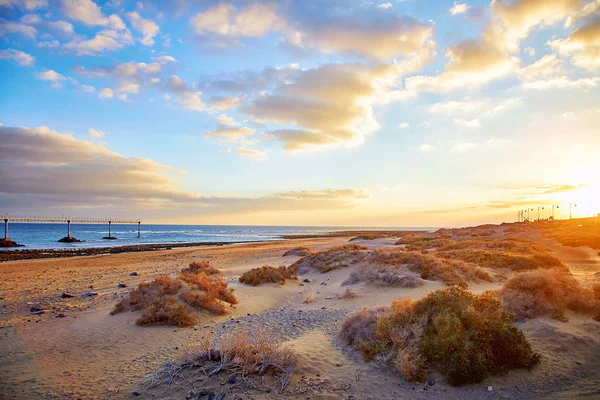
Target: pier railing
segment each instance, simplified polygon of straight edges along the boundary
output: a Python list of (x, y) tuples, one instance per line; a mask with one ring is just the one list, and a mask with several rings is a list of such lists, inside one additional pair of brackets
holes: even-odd
[(70, 227), (71, 223), (102, 224), (107, 223), (109, 227), (109, 235), (104, 239), (115, 239), (111, 233), (111, 228), (112, 224), (138, 224), (138, 238), (141, 237), (141, 220), (137, 219), (117, 218), (72, 217), (68, 216), (56, 217), (44, 217), (22, 216), (14, 216), (6, 214), (2, 214), (0, 217), (5, 223), (5, 233), (4, 240), (9, 241), (8, 233), (9, 221), (13, 222), (30, 223), (67, 223), (67, 238), (71, 238)]

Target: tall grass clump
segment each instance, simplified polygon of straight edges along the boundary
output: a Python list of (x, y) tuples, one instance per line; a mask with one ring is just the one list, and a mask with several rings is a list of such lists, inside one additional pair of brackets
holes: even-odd
[(264, 266), (259, 268), (255, 268), (242, 274), (239, 280), (242, 283), (254, 286), (269, 282), (274, 283), (285, 284), (286, 279), (296, 279), (296, 268), (292, 266), (282, 266), (278, 267)]
[(429, 369), (435, 367), (446, 376), (448, 382), (453, 385), (481, 382), (487, 375), (500, 374), (514, 368), (528, 368), (538, 363), (539, 355), (532, 350), (522, 331), (512, 325), (511, 315), (504, 311), (496, 294), (489, 292), (477, 295), (456, 286), (433, 292), (417, 302), (413, 302), (407, 299), (395, 301), (390, 307), (361, 310), (347, 319), (342, 328), (340, 336), (363, 354), (365, 358), (392, 362), (406, 380), (420, 382), (426, 379)]
[(597, 293), (592, 289), (582, 287), (578, 280), (567, 270), (558, 269), (550, 270), (534, 270), (515, 274), (504, 283), (500, 291), (500, 296), (505, 307), (518, 321), (543, 316), (562, 316), (568, 310), (595, 315), (600, 315), (600, 289)]
[[(181, 361), (167, 363), (157, 371), (146, 378), (144, 382), (148, 387), (153, 387), (159, 382), (170, 382), (185, 370), (196, 370), (208, 379), (220, 373), (225, 373), (230, 376), (239, 376), (250, 388), (263, 387), (265, 383), (263, 379), (270, 376), (279, 386), (279, 393), (283, 393), (298, 364), (298, 356), (291, 348), (274, 339), (272, 335), (267, 335), (262, 329), (251, 334), (247, 331), (240, 329), (224, 335), (215, 340), (210, 335), (194, 349), (188, 352)], [(253, 378), (259, 380), (251, 384)]]

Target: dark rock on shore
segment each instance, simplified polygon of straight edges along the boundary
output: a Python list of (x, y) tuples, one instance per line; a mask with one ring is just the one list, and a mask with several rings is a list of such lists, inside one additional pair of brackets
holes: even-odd
[(23, 245), (13, 241), (8, 238), (6, 239), (0, 239), (0, 247), (4, 248), (23, 247), (25, 246)]
[(81, 242), (81, 241), (73, 237), (66, 236), (68, 237), (63, 237), (62, 239), (58, 240), (58, 242), (63, 243), (70, 243)]
[(118, 286), (118, 288), (126, 288), (127, 286), (127, 285), (123, 283), (119, 283)]
[(103, 237), (102, 239), (107, 240), (117, 240), (117, 237), (111, 236), (105, 236), (107, 237)]
[(135, 272), (132, 272), (128, 275), (133, 276), (138, 276), (138, 273), (134, 271)]
[(98, 296), (98, 293), (96, 292), (90, 292), (82, 294), (82, 297), (85, 298), (96, 296)]
[(66, 292), (65, 292), (63, 291), (60, 297), (63, 298), (72, 298), (75, 296), (71, 294), (70, 293)]

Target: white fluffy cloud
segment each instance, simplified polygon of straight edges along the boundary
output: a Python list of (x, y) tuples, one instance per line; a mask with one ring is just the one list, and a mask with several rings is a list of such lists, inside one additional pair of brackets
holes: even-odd
[(31, 66), (34, 64), (35, 58), (28, 54), (19, 50), (11, 49), (2, 49), (0, 52), (0, 59), (13, 59), (21, 65), (26, 66)]
[(449, 11), (451, 15), (457, 15), (466, 13), (469, 8), (470, 8), (468, 4), (455, 2), (453, 6)]
[(285, 25), (285, 21), (277, 12), (275, 6), (256, 3), (251, 5), (239, 11), (234, 5), (227, 3), (222, 3), (197, 14), (190, 21), (192, 27), (197, 34), (213, 34), (236, 37), (243, 36), (252, 36), (256, 37), (265, 35), (272, 30), (281, 30)]
[[(317, 22), (311, 18), (302, 19), (294, 18), (293, 13), (287, 10), (290, 15), (286, 15), (285, 10), (277, 8), (274, 4), (265, 5), (256, 3), (239, 10), (231, 3), (221, 3), (195, 15), (189, 22), (197, 35), (211, 35), (222, 39), (227, 38), (254, 37), (264, 36), (271, 32), (279, 32), (289, 46), (300, 48), (313, 48), (325, 53), (347, 53), (370, 58), (386, 60), (399, 56), (404, 56), (423, 51), (423, 48), (433, 49), (434, 45), (432, 39), (433, 31), (431, 26), (408, 17), (399, 17), (391, 12), (375, 16), (361, 14), (357, 12), (332, 17), (325, 21), (321, 20)], [(279, 7), (285, 8), (284, 3), (277, 3)], [(213, 41), (222, 46), (222, 41)], [(377, 7), (383, 10), (390, 7)]]
[[(548, 44), (562, 55), (571, 57), (571, 61), (577, 66), (594, 71), (600, 69), (600, 15), (577, 28), (567, 39), (557, 39), (549, 41)], [(600, 2), (596, 2), (599, 8), (600, 8)]]
[(82, 23), (89, 26), (99, 26), (108, 27), (119, 30), (126, 29), (121, 18), (114, 14), (107, 16), (103, 14), (101, 9), (93, 0), (62, 0), (62, 11), (64, 15), (71, 19)]
[(152, 46), (154, 43), (154, 37), (158, 34), (159, 30), (158, 25), (154, 21), (141, 17), (136, 11), (127, 13), (127, 15), (134, 29), (140, 32), (143, 36), (140, 42), (146, 46)]
[(242, 157), (248, 158), (259, 161), (263, 161), (268, 159), (268, 156), (266, 152), (254, 149), (252, 149), (244, 147), (239, 147), (237, 151), (237, 154)]
[(130, 32), (127, 30), (120, 31), (112, 29), (106, 29), (99, 32), (91, 39), (85, 40), (87, 39), (78, 38), (64, 45), (63, 48), (68, 51), (71, 51), (78, 55), (95, 55), (110, 51), (118, 50), (123, 48), (127, 45), (133, 44), (133, 39)]
[(61, 88), (62, 86), (62, 81), (65, 81), (67, 78), (53, 70), (47, 70), (45, 71), (37, 74), (37, 78), (40, 80), (47, 81), (51, 82), (51, 86), (55, 88)]

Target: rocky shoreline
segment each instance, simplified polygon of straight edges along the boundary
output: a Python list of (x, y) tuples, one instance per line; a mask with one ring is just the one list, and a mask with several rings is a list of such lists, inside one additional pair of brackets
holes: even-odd
[(85, 248), (79, 249), (34, 249), (8, 250), (0, 251), (0, 262), (33, 259), (56, 258), (99, 255), (112, 254), (131, 252), (140, 252), (151, 251), (170, 250), (174, 248), (196, 247), (203, 246), (221, 246), (229, 244), (247, 243), (245, 242), (193, 242), (195, 243), (155, 244), (131, 245), (126, 246), (108, 247)]

